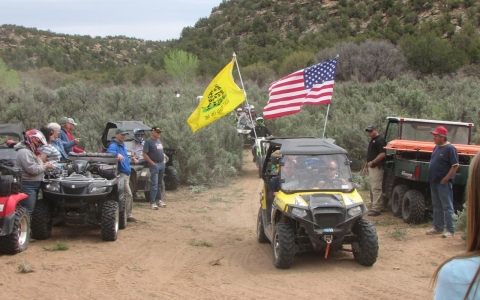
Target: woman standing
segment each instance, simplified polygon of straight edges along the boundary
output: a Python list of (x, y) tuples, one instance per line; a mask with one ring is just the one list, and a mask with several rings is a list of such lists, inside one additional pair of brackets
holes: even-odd
[(22, 206), (26, 208), (30, 215), (32, 214), (34, 209), (41, 183), (44, 177), (44, 171), (52, 168), (52, 163), (48, 162), (43, 163), (39, 156), (40, 156), (39, 147), (47, 144), (45, 137), (39, 130), (31, 129), (23, 134), (24, 136), (24, 141), (17, 144), (14, 148), (17, 152), (17, 156), (15, 162), (15, 166), (21, 169), (22, 175), (22, 179), (21, 188), (24, 193), (28, 195), (28, 198), (20, 202)]
[(466, 188), (467, 200), (466, 204), (467, 222), (467, 247), (465, 253), (452, 257), (440, 265), (434, 273), (432, 284), (436, 284), (434, 295), (434, 300), (449, 299), (447, 300), (462, 299), (480, 299), (479, 283), (480, 279), (480, 188), (479, 184), (480, 180), (480, 156), (478, 153), (471, 162), (469, 170), (469, 176)]

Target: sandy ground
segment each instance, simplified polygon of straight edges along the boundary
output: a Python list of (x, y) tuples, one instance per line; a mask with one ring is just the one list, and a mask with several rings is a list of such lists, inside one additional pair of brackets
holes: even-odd
[[(378, 233), (380, 247), (378, 261), (371, 267), (364, 267), (355, 262), (350, 252), (332, 252), (327, 260), (319, 252), (296, 255), (292, 269), (284, 270), (276, 269), (272, 262), (272, 249), (270, 244), (259, 244), (256, 239), (256, 220), (259, 204), (259, 194), (262, 184), (248, 150), (244, 150), (244, 173), (227, 187), (194, 194), (186, 187), (166, 194), (167, 208), (151, 211), (147, 202), (134, 202), (134, 215), (140, 222), (129, 223), (127, 229), (120, 231), (118, 240), (114, 242), (101, 242), (99, 228), (91, 226), (72, 226), (54, 227), (50, 240), (32, 242), (25, 252), (12, 256), (0, 256), (0, 286), (2, 299), (317, 299), (431, 299), (432, 293), (429, 287), (431, 276), (438, 264), (464, 249), (464, 243), (459, 235), (449, 239), (424, 234), (429, 225), (410, 226), (388, 212), (372, 219)], [(70, 247), (68, 251), (49, 251), (45, 250), (60, 241), (68, 243)], [(32, 266), (33, 272), (21, 274), (18, 270), (21, 265)]]

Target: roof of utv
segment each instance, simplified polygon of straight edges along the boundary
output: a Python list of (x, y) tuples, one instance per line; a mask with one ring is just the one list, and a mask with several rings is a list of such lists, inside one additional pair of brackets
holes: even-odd
[(128, 131), (133, 131), (134, 129), (138, 129), (149, 130), (152, 128), (148, 126), (142, 121), (114, 121), (112, 122), (108, 122), (106, 126), (108, 128), (121, 128)]
[(280, 154), (285, 155), (310, 155), (341, 154), (345, 154), (348, 152), (346, 150), (334, 144), (334, 140), (329, 138), (325, 139), (312, 137), (287, 137), (283, 138), (275, 137), (270, 140), (270, 144), (275, 147), (280, 147)]
[(133, 140), (133, 129), (140, 129), (148, 131), (152, 128), (146, 125), (143, 121), (113, 121), (111, 122), (107, 122), (106, 126), (102, 135), (102, 143), (105, 148), (108, 147), (109, 141), (110, 143), (111, 138), (115, 136), (115, 130), (112, 129), (121, 128), (131, 133), (127, 136), (126, 142)]
[(24, 130), (23, 131), (23, 126), (19, 124), (0, 124), (0, 134), (3, 135), (7, 135), (16, 136), (22, 139), (23, 139), (23, 137), (22, 133)]

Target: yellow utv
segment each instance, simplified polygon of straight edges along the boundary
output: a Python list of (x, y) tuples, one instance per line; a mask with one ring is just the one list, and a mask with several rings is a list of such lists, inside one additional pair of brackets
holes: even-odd
[(346, 150), (334, 144), (333, 139), (323, 139), (312, 137), (272, 137), (262, 141), (266, 154), (262, 158), (260, 165), (264, 186), (261, 195), (257, 223), (257, 238), (260, 243), (272, 243), (274, 265), (278, 268), (287, 269), (291, 267), (295, 254), (308, 251), (324, 252), (325, 259), (333, 251), (351, 251), (355, 260), (362, 265), (371, 266), (376, 262), (378, 255), (378, 237), (372, 222), (362, 218), (367, 212), (364, 202), (355, 188), (350, 166), (358, 165), (358, 161), (348, 159)]

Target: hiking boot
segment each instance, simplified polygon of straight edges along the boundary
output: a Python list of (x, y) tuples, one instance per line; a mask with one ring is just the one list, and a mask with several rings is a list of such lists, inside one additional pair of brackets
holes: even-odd
[(447, 231), (446, 230), (443, 234), (443, 238), (450, 238), (454, 236), (454, 233)]
[(425, 233), (428, 235), (430, 235), (441, 234), (442, 232), (433, 227), (434, 228), (432, 228)]
[(137, 222), (137, 219), (131, 216), (129, 217), (127, 217), (127, 222)]
[(157, 204), (151, 204), (151, 209), (154, 210), (158, 210), (158, 208)]
[(159, 200), (156, 204), (160, 207), (165, 208), (166, 206), (166, 204), (161, 200)]
[(368, 215), (369, 216), (378, 216), (382, 213), (373, 210), (369, 212)]

